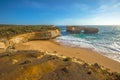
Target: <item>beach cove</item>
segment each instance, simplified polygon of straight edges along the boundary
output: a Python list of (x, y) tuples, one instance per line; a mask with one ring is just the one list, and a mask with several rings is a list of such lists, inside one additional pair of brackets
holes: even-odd
[(54, 42), (56, 41), (46, 40), (37, 40), (35, 41), (31, 41), (24, 43), (20, 44), (16, 44), (15, 47), (17, 50), (36, 50), (47, 51), (48, 53), (52, 53), (50, 52), (57, 54), (62, 55), (73, 58), (79, 58), (84, 61), (90, 64), (98, 63), (100, 65), (105, 67), (106, 68), (110, 69), (110, 71), (116, 72), (120, 72), (120, 63), (104, 56), (100, 54), (97, 52), (93, 51), (89, 49), (78, 48), (74, 48), (63, 46), (58, 43)]
[[(72, 47), (77, 45), (75, 44), (69, 45), (63, 45), (67, 43), (66, 42), (64, 43), (60, 41), (61, 37), (64, 37), (63, 32), (64, 30), (61, 29), (54, 26), (23, 26), (17, 25), (13, 26), (9, 25), (10, 26), (2, 26), (0, 30), (1, 30), (0, 49), (0, 79), (3, 80), (10, 80), (8, 79), (17, 80), (78, 80), (76, 79), (83, 80), (107, 80), (119, 80), (120, 78), (119, 71), (120, 73), (120, 63), (110, 58), (106, 57), (103, 55), (101, 55), (101, 52), (94, 51), (94, 50), (90, 48), (74, 47)], [(72, 42), (70, 38), (71, 43), (75, 41), (76, 41), (74, 37)], [(93, 29), (88, 32), (93, 32)], [(63, 41), (70, 41), (68, 40), (64, 40), (63, 38)], [(10, 33), (9, 35), (7, 34)]]

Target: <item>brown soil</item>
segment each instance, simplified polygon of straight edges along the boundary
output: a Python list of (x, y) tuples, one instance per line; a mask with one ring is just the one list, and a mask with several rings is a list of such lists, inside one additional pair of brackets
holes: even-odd
[(91, 66), (86, 63), (82, 64), (75, 63), (70, 60), (71, 59), (65, 58), (66, 59), (60, 58), (55, 56), (47, 55), (43, 52), (28, 50), (30, 51), (11, 51), (5, 52), (0, 54), (0, 80), (120, 80), (120, 75), (116, 73), (110, 73), (106, 70), (102, 70), (98, 64), (91, 65)]

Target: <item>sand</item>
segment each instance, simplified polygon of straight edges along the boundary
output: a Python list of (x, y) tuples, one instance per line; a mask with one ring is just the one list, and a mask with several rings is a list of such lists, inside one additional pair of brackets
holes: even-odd
[(104, 67), (109, 69), (113, 72), (120, 72), (120, 63), (104, 56), (97, 52), (93, 51), (89, 49), (77, 48), (73, 48), (65, 46), (63, 46), (53, 41), (49, 40), (40, 40), (36, 41), (32, 41), (24, 43), (14, 45), (16, 46), (14, 47), (18, 50), (40, 50), (50, 52), (57, 54), (62, 55), (73, 58), (73, 57), (81, 59), (86, 62), (92, 64), (97, 63), (102, 66), (104, 66)]

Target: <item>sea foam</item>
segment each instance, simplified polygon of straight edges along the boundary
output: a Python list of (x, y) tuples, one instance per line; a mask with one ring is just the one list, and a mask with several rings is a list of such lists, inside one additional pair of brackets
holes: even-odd
[(98, 52), (103, 55), (119, 62), (120, 62), (120, 27), (111, 27), (113, 26), (108, 27), (104, 26), (106, 27), (102, 26), (104, 27), (98, 27), (99, 29), (99, 33), (97, 34), (72, 34), (66, 33), (65, 29), (62, 30), (62, 33), (63, 35), (57, 38), (56, 37), (56, 41), (61, 43), (63, 45), (71, 47), (77, 47), (84, 48), (88, 48)]

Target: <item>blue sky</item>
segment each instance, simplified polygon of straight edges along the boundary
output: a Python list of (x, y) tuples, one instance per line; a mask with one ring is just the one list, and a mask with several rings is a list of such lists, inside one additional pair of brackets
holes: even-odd
[(120, 0), (0, 0), (0, 24), (46, 24), (63, 25), (120, 25)]

